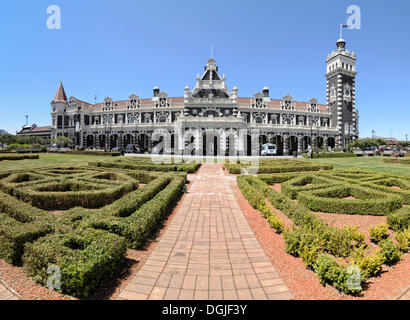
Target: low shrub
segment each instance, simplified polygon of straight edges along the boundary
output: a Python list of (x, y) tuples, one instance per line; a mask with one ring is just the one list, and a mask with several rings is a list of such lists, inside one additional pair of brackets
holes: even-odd
[(365, 234), (362, 233), (357, 226), (345, 226), (344, 229), (345, 233), (354, 241), (355, 241), (355, 246), (359, 246), (363, 244), (365, 239)]
[(343, 265), (339, 263), (334, 259), (326, 255), (321, 255), (317, 260), (315, 270), (322, 284), (329, 284), (335, 286), (339, 290), (345, 293), (352, 294), (358, 293), (362, 290), (361, 283), (361, 279), (360, 274), (357, 273), (356, 268), (347, 268)]
[(270, 225), (270, 226), (276, 230), (276, 232), (280, 234), (281, 233), (284, 231), (284, 225), (283, 221), (282, 221), (274, 214), (272, 214), (267, 218)]
[(406, 229), (410, 227), (410, 207), (403, 207), (403, 208), (396, 211), (392, 213), (387, 216), (387, 220), (388, 224), (392, 229), (397, 231)]
[(105, 231), (92, 229), (80, 229), (69, 233), (48, 235), (39, 239), (33, 243), (26, 245), (24, 254), (22, 259), (24, 267), (28, 275), (32, 277), (34, 281), (45, 286), (49, 277), (48, 268), (55, 265), (59, 270), (61, 274), (61, 292), (79, 297), (87, 297), (91, 293), (103, 282), (113, 277), (121, 264), (124, 260), (126, 249), (126, 244), (125, 239), (114, 234)]
[(378, 243), (382, 240), (387, 238), (388, 236), (387, 232), (388, 230), (388, 225), (383, 223), (376, 226), (370, 228), (370, 236), (372, 240), (376, 243)]
[(366, 250), (364, 245), (355, 250), (352, 255), (354, 264), (360, 268), (362, 280), (363, 281), (368, 278), (378, 275), (380, 273), (382, 265), (385, 261), (385, 257), (381, 253), (380, 249), (375, 252), (371, 255), (366, 255)]
[(394, 244), (391, 238), (387, 238), (380, 241), (378, 244), (381, 249), (381, 253), (385, 259), (385, 263), (388, 265), (392, 265), (400, 260), (402, 256), (402, 254), (399, 247)]
[(399, 249), (404, 252), (407, 252), (410, 248), (410, 229), (408, 229), (402, 232), (398, 232), (395, 234), (395, 238), (398, 244)]

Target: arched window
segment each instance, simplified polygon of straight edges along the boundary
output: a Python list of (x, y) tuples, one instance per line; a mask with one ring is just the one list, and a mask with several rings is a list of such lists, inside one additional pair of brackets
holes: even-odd
[(263, 123), (263, 119), (262, 116), (256, 116), (255, 118), (255, 122), (259, 124)]

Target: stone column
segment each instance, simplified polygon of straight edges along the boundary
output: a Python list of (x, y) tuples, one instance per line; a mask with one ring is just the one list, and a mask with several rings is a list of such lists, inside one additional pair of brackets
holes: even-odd
[(289, 155), (289, 137), (286, 133), (284, 136), (283, 134), (283, 155)]
[(152, 137), (152, 133), (151, 131), (148, 135), (148, 153), (152, 153), (153, 144)]
[(164, 140), (164, 154), (171, 154), (171, 137), (169, 133), (167, 131), (163, 138)]
[(317, 144), (318, 146), (317, 141), (318, 143), (317, 138), (318, 138), (316, 134), (313, 134), (312, 137), (312, 148), (317, 148)]
[(303, 136), (302, 135), (298, 135), (298, 153), (299, 155), (303, 153), (302, 144), (303, 140)]
[(123, 138), (123, 133), (120, 133), (118, 136), (119, 140), (119, 144), (118, 144), (120, 148), (123, 148), (124, 144), (123, 141), (124, 143)]
[(326, 151), (327, 151), (328, 147), (328, 135), (324, 135), (323, 138), (323, 146)]
[(335, 146), (338, 148), (342, 148), (342, 143), (343, 143), (342, 139), (342, 135), (338, 135), (335, 139)]
[(96, 134), (94, 134), (94, 149), (97, 149), (98, 145), (98, 135)]

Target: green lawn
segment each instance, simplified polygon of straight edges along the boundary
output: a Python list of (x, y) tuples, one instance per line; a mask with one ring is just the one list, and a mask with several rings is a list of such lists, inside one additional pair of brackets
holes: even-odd
[(313, 159), (301, 159), (304, 161), (311, 162), (315, 162), (325, 164), (331, 164), (335, 169), (350, 168), (356, 168), (375, 171), (402, 175), (406, 175), (410, 176), (410, 165), (400, 164), (387, 163), (383, 163), (383, 157), (358, 157), (356, 158), (335, 158)]
[(78, 155), (54, 154), (40, 154), (40, 159), (30, 160), (6, 161), (0, 161), (0, 171), (19, 170), (28, 170), (38, 168), (48, 167), (67, 166), (77, 166), (86, 165), (90, 161), (108, 161), (119, 157), (98, 156)]

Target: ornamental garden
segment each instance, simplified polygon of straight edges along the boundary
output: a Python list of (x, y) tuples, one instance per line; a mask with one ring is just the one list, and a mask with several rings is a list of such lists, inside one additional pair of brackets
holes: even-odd
[[(383, 264), (391, 266), (400, 261), (409, 249), (410, 233), (410, 177), (354, 169), (332, 170), (328, 167), (311, 167), (300, 163), (295, 168), (295, 161), (285, 161), (282, 166), (277, 162), (272, 166), (261, 166), (261, 175), (241, 175), (237, 177), (239, 188), (250, 204), (260, 212), (269, 222), (275, 232), (283, 234), (288, 254), (302, 258), (307, 268), (316, 273), (322, 284), (330, 284), (343, 293), (354, 295), (366, 289), (369, 278), (377, 276), (380, 272)], [(357, 226), (346, 224), (342, 227), (334, 227), (325, 217), (330, 214), (345, 215), (387, 216), (387, 224), (380, 224), (370, 228), (369, 234), (361, 232)], [(288, 227), (284, 227), (283, 217), (277, 216), (275, 208), (289, 220)], [(270, 174), (265, 172), (279, 172)]]
[[(161, 221), (171, 213), (178, 203), (186, 188), (187, 174), (196, 175), (201, 165), (190, 161), (176, 161), (159, 165), (146, 157), (96, 157), (75, 165), (45, 166), (29, 169), (0, 170), (0, 259), (20, 268), (40, 286), (47, 286), (50, 266), (58, 266), (61, 276), (60, 292), (78, 298), (87, 298), (111, 279), (115, 278), (124, 262), (127, 250), (143, 248), (158, 230)], [(379, 275), (383, 265), (393, 266), (408, 254), (410, 239), (410, 176), (359, 169), (336, 169), (330, 164), (304, 160), (278, 160), (260, 159), (253, 172), (245, 162), (228, 162), (224, 164), (227, 174), (235, 175), (238, 187), (251, 206), (267, 219), (273, 231), (282, 235), (286, 245), (284, 254), (301, 258), (308, 269), (315, 273), (322, 284), (332, 286), (342, 294), (355, 295), (366, 290), (369, 280)], [(354, 215), (386, 217), (386, 222), (364, 229), (349, 223), (335, 225), (330, 218), (347, 217)], [(12, 156), (3, 154), (1, 160), (17, 162), (36, 162), (39, 156), (21, 155)], [(408, 164), (393, 163), (404, 167)]]

